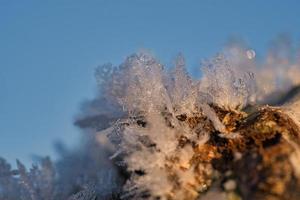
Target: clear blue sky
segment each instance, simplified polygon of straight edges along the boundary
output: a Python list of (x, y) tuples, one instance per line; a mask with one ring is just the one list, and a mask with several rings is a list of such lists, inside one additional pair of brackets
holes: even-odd
[(95, 66), (110, 61), (117, 65), (128, 55), (140, 49), (149, 49), (167, 65), (178, 52), (183, 52), (187, 59), (189, 65), (194, 68), (198, 67), (201, 59), (209, 57), (219, 51), (230, 35), (241, 35), (258, 53), (263, 52), (267, 47), (269, 41), (279, 33), (284, 32), (290, 33), (296, 41), (300, 41), (300, 1), (269, 1), (253, 0), (249, 1), (215, 0), (200, 1), (176, 0), (136, 0), (116, 1), (112, 0), (100, 1), (85, 0), (80, 1), (74, 0), (22, 1), (0, 0), (0, 139), (0, 155), (12, 162), (17, 158), (28, 163), (31, 154), (54, 156), (53, 152), (53, 141), (60, 140), (64, 142), (69, 146), (76, 144), (79, 132), (72, 124), (74, 117), (79, 111), (79, 105), (84, 99), (92, 98), (96, 90), (93, 74)]

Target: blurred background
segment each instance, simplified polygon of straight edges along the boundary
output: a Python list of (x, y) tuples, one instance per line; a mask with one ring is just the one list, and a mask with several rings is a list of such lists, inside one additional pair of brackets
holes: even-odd
[(194, 76), (199, 75), (199, 69), (201, 60), (208, 58), (220, 51), (229, 38), (233, 37), (237, 38), (241, 37), (247, 44), (253, 48), (258, 56), (263, 56), (271, 40), (281, 33), (288, 33), (298, 46), (300, 39), (300, 19), (299, 15), (300, 1), (261, 1), (257, 0), (245, 1), (232, 0), (226, 1), (207, 0), (202, 1), (166, 0), (162, 1), (158, 0), (102, 1), (57, 0), (45, 1), (32, 0), (22, 1), (0, 0), (0, 155), (12, 163), (18, 158), (28, 165), (35, 155), (57, 157), (53, 145), (56, 141), (60, 141), (70, 148), (74, 148), (80, 141), (80, 131), (73, 125), (75, 116), (79, 113), (81, 102), (94, 96), (97, 90), (94, 71), (97, 66), (107, 62), (111, 62), (117, 65), (127, 56), (134, 52), (145, 49), (150, 51), (166, 65), (172, 64), (172, 59), (181, 51), (186, 58), (187, 64)]

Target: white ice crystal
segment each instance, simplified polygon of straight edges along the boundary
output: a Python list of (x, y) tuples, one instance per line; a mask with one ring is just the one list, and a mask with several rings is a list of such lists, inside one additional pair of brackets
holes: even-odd
[[(128, 114), (129, 119), (119, 121), (116, 125), (115, 129), (110, 135), (111, 138), (118, 137), (122, 138), (116, 143), (119, 149), (112, 159), (122, 155), (128, 171), (133, 174), (125, 186), (127, 192), (122, 198), (139, 198), (149, 192), (152, 198), (159, 197), (162, 199), (167, 199), (167, 195), (172, 195), (174, 199), (182, 199), (188, 190), (191, 195), (195, 195), (202, 188), (189, 189), (189, 185), (196, 185), (194, 166), (190, 166), (190, 162), (193, 151), (191, 146), (187, 146), (183, 148), (178, 148), (178, 140), (181, 136), (187, 138), (196, 144), (201, 145), (208, 139), (206, 133), (200, 127), (192, 128), (181, 122), (177, 119), (177, 115), (184, 115), (190, 118), (199, 108), (206, 117), (212, 121), (216, 128), (221, 132), (225, 131), (225, 127), (218, 118), (214, 111), (209, 105), (210, 103), (234, 109), (241, 108), (247, 104), (250, 94), (247, 83), (254, 80), (244, 76), (237, 79), (224, 58), (213, 63), (213, 69), (209, 69), (204, 76), (208, 81), (213, 77), (215, 83), (207, 82), (207, 88), (199, 87), (199, 81), (191, 79), (186, 71), (183, 57), (179, 56), (175, 63), (175, 67), (169, 71), (165, 70), (153, 57), (147, 54), (137, 54), (128, 57), (126, 61), (111, 74), (112, 80), (106, 89), (119, 103)], [(175, 191), (169, 176), (170, 167), (178, 177), (183, 189)], [(175, 158), (180, 160), (176, 166), (170, 160)], [(215, 76), (215, 69), (220, 73), (217, 82)], [(233, 98), (231, 99), (223, 99), (229, 95)], [(237, 99), (238, 98), (237, 102), (232, 102)], [(118, 89), (122, 86), (122, 90)], [(134, 174), (137, 172), (142, 174)]]
[[(224, 49), (222, 53), (204, 62), (201, 67), (202, 74), (201, 78), (196, 80), (187, 72), (184, 58), (181, 54), (176, 58), (174, 66), (169, 69), (163, 65), (149, 53), (139, 53), (131, 55), (120, 65), (116, 67), (108, 63), (96, 69), (96, 76), (99, 86), (99, 91), (96, 98), (83, 104), (75, 125), (83, 129), (85, 134), (82, 146), (78, 150), (68, 151), (61, 148), (61, 158), (52, 165), (49, 159), (42, 160), (39, 167), (35, 166), (29, 171), (18, 161), (18, 170), (12, 170), (10, 166), (4, 159), (0, 159), (0, 199), (17, 200), (21, 195), (25, 199), (35, 200), (66, 199), (82, 200), (99, 198), (104, 199), (155, 199), (159, 197), (161, 200), (168, 199), (181, 200), (186, 198), (195, 199), (199, 197), (199, 192), (204, 191), (208, 186), (206, 182), (199, 181), (199, 175), (211, 175), (212, 171), (209, 165), (204, 163), (196, 164), (192, 162), (195, 149), (201, 149), (211, 137), (204, 127), (208, 121), (218, 133), (226, 135), (230, 134), (216, 113), (214, 106), (233, 112), (242, 110), (251, 104), (270, 102), (276, 104), (280, 102), (277, 97), (300, 84), (300, 65), (299, 59), (291, 59), (286, 42), (280, 42), (279, 46), (270, 51), (266, 61), (258, 62), (255, 50), (239, 44), (231, 44)], [(300, 120), (300, 105), (298, 100), (284, 106), (285, 112), (289, 114), (294, 121)], [(292, 155), (291, 160), (296, 169), (300, 162), (300, 155)], [(193, 125), (182, 122), (187, 119), (202, 119), (201, 123), (197, 120)], [(208, 199), (212, 196), (218, 196), (223, 198), (224, 194), (208, 193), (203, 199)], [(185, 145), (180, 146), (180, 139), (188, 141)]]
[[(257, 95), (262, 92), (258, 90), (258, 84), (256, 77), (260, 70), (254, 61), (255, 57), (255, 51), (235, 46), (228, 48), (227, 54), (220, 54), (203, 64), (203, 75), (201, 80), (193, 80), (186, 71), (183, 57), (179, 56), (175, 63), (175, 67), (167, 72), (162, 65), (149, 54), (136, 54), (128, 58), (119, 68), (118, 79), (111, 83), (108, 90), (113, 92), (118, 85), (122, 85), (122, 93), (116, 91), (118, 101), (128, 113), (129, 120), (119, 121), (118, 130), (111, 135), (117, 134), (121, 139), (117, 145), (120, 150), (118, 154), (124, 159), (128, 170), (132, 175), (125, 186), (127, 192), (122, 198), (140, 198), (146, 195), (154, 199), (158, 197), (165, 200), (169, 194), (174, 199), (182, 199), (188, 190), (191, 195), (198, 192), (186, 188), (190, 185), (194, 185), (195, 169), (190, 164), (192, 152), (190, 147), (178, 148), (178, 139), (183, 136), (201, 146), (209, 138), (203, 129), (201, 134), (196, 134), (195, 129), (187, 126), (178, 120), (177, 116), (183, 115), (190, 118), (198, 110), (213, 123), (215, 129), (223, 133), (227, 132), (224, 124), (220, 121), (211, 105), (216, 105), (228, 110), (239, 110), (256, 101)], [(175, 191), (169, 178), (170, 164), (173, 173), (177, 174), (182, 188)], [(169, 159), (174, 157), (178, 158), (178, 164), (170, 163)], [(265, 91), (264, 95), (270, 93)], [(135, 174), (137, 171), (142, 174)], [(202, 168), (207, 170), (210, 168)]]
[(200, 85), (200, 90), (204, 93), (208, 95), (211, 100), (211, 103), (214, 103), (227, 109), (240, 109), (246, 106), (249, 102), (251, 98), (255, 93), (255, 83), (254, 76), (253, 72), (249, 72), (241, 70), (235, 66), (230, 64), (228, 60), (222, 55), (218, 55), (210, 61), (204, 62), (203, 73), (203, 78)]

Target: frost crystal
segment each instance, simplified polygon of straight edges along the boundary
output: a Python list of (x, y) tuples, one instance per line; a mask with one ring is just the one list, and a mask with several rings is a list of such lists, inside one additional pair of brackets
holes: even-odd
[[(232, 173), (240, 173), (256, 165), (252, 163), (269, 164), (278, 160), (269, 160), (268, 151), (263, 149), (277, 142), (287, 151), (280, 152), (282, 157), (288, 158), (289, 167), (294, 169), (294, 174), (287, 171), (285, 180), (289, 180), (295, 174), (299, 178), (300, 148), (291, 138), (300, 126), (299, 98), (294, 97), (299, 93), (300, 75), (299, 59), (291, 58), (289, 43), (285, 40), (276, 41), (265, 62), (257, 62), (255, 50), (234, 42), (226, 47), (222, 53), (202, 63), (202, 77), (196, 80), (188, 74), (183, 55), (178, 55), (172, 68), (167, 68), (151, 55), (147, 53), (139, 53), (131, 55), (119, 67), (108, 64), (98, 67), (95, 74), (99, 87), (99, 91), (95, 99), (82, 104), (81, 113), (76, 120), (75, 125), (81, 128), (85, 134), (79, 149), (71, 151), (67, 150), (60, 145), (56, 145), (62, 158), (52, 164), (49, 158), (42, 159), (28, 171), (22, 163), (17, 160), (17, 169), (13, 170), (4, 159), (0, 159), (0, 199), (11, 200), (23, 199), (30, 200), (51, 200), (140, 199), (183, 200), (240, 198), (232, 196), (232, 191), (239, 187), (240, 191), (246, 198), (251, 199), (252, 192), (244, 191), (248, 184), (259, 179), (240, 180), (242, 187), (232, 179)], [(266, 160), (247, 154), (249, 149), (257, 154), (263, 152)], [(262, 104), (282, 105), (292, 99), (290, 103), (279, 108), (264, 106), (258, 107)], [(254, 162), (246, 164), (242, 162), (245, 157)], [(291, 128), (284, 127), (281, 122), (290, 123)], [(271, 188), (283, 189), (276, 183)], [(270, 169), (275, 173), (281, 170)], [(223, 177), (219, 183), (215, 180)], [(257, 153), (257, 145), (261, 148)], [(258, 128), (262, 132), (255, 132)], [(222, 185), (221, 189), (215, 185)], [(231, 167), (234, 171), (227, 170)], [(285, 154), (289, 150), (290, 155)]]
[(235, 66), (231, 66), (227, 60), (225, 59), (223, 55), (217, 55), (213, 60), (208, 62), (204, 64), (203, 73), (204, 71), (204, 77), (200, 85), (200, 90), (207, 94), (211, 100), (211, 102), (228, 109), (240, 109), (244, 107), (249, 103), (250, 99), (255, 93), (255, 83), (254, 76), (253, 72), (246, 72), (242, 71)]
[[(226, 128), (219, 119), (210, 104), (218, 105), (230, 109), (240, 109), (247, 105), (251, 92), (250, 88), (254, 87), (250, 84), (255, 84), (253, 76), (246, 75), (240, 76), (239, 71), (233, 71), (224, 57), (217, 56), (205, 70), (204, 77), (199, 86), (199, 81), (193, 81), (187, 73), (183, 57), (179, 56), (176, 61), (174, 69), (167, 71), (152, 57), (147, 54), (137, 54), (129, 57), (111, 76), (112, 80), (106, 90), (116, 95), (117, 100), (128, 113), (128, 118), (117, 122), (109, 137), (113, 138), (120, 137), (116, 144), (119, 149), (112, 158), (122, 157), (126, 164), (126, 169), (131, 175), (124, 188), (126, 192), (121, 198), (134, 198), (138, 199), (147, 196), (152, 199), (158, 197), (162, 199), (170, 198), (175, 199), (196, 198), (199, 191), (204, 190), (210, 184), (209, 179), (205, 180), (204, 176), (211, 176), (211, 168), (208, 164), (192, 163), (195, 144), (199, 148), (208, 140), (207, 133), (202, 126), (212, 121), (218, 131), (227, 133)], [(185, 119), (196, 120), (195, 124), (191, 121), (186, 124)], [(188, 140), (188, 144), (179, 146), (181, 139), (183, 144)], [(176, 178), (179, 182), (174, 182), (170, 177)], [(123, 90), (115, 90), (121, 86)], [(203, 174), (202, 180), (198, 175)], [(202, 124), (197, 120), (204, 120)], [(205, 121), (206, 116), (209, 120)]]

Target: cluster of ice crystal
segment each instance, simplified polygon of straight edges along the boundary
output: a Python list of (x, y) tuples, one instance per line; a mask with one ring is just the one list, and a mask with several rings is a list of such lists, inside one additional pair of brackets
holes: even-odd
[[(170, 68), (165, 67), (156, 59), (148, 53), (140, 53), (131, 55), (120, 65), (116, 67), (107, 64), (97, 68), (96, 76), (99, 86), (99, 92), (96, 98), (82, 105), (82, 114), (74, 124), (86, 131), (84, 143), (79, 150), (70, 152), (60, 148), (61, 159), (52, 164), (49, 159), (42, 160), (40, 166), (35, 166), (29, 171), (18, 161), (16, 170), (12, 170), (10, 166), (4, 159), (0, 159), (0, 199), (16, 200), (21, 198), (35, 200), (66, 199), (74, 200), (115, 199), (197, 199), (202, 191), (206, 191), (212, 181), (213, 171), (209, 162), (198, 162), (194, 155), (206, 154), (205, 143), (212, 137), (207, 129), (211, 127), (225, 137), (236, 137), (236, 133), (232, 133), (220, 119), (216, 113), (215, 107), (234, 112), (238, 112), (251, 104), (270, 102), (278, 105), (283, 100), (273, 97), (284, 93), (300, 84), (300, 64), (287, 53), (287, 42), (279, 41), (268, 55), (265, 62), (258, 62), (255, 51), (238, 44), (232, 44), (225, 48), (223, 53), (202, 63), (202, 76), (199, 80), (195, 80), (188, 74), (183, 56), (179, 55), (175, 61), (174, 66)], [(300, 120), (300, 114), (294, 110), (300, 110), (298, 102), (285, 107), (287, 111)], [(297, 156), (293, 161), (296, 165), (300, 163)]]
[(108, 158), (113, 152), (99, 144), (94, 136), (92, 141), (89, 139), (79, 150), (73, 151), (62, 150), (61, 153), (62, 158), (54, 163), (51, 162), (49, 158), (41, 159), (38, 165), (33, 165), (28, 171), (26, 168), (20, 161), (17, 161), (17, 169), (11, 169), (11, 167), (4, 159), (0, 158), (0, 199), (7, 200), (67, 200), (95, 200), (97, 197), (101, 199), (115, 199), (120, 191), (120, 184), (123, 183), (123, 178), (119, 173), (116, 168), (114, 168)]
[[(201, 81), (192, 79), (187, 73), (183, 57), (180, 55), (176, 60), (174, 68), (167, 70), (155, 59), (150, 54), (135, 54), (127, 58), (125, 62), (110, 73), (108, 88), (103, 89), (110, 97), (115, 97), (114, 102), (118, 102), (127, 114), (124, 118), (116, 122), (108, 135), (118, 148), (113, 158), (121, 157), (126, 165), (126, 169), (131, 175), (124, 187), (125, 193), (121, 198), (133, 198), (137, 199), (148, 196), (152, 199), (157, 198), (165, 199), (169, 198), (176, 199), (193, 199), (197, 197), (199, 191), (207, 189), (209, 183), (204, 180), (199, 180), (201, 176), (211, 176), (211, 167), (197, 163), (192, 164), (195, 146), (201, 147), (209, 138), (202, 124), (182, 123), (186, 119), (197, 119), (203, 117), (213, 122), (215, 128), (221, 132), (225, 132), (226, 128), (218, 118), (210, 106), (214, 104), (229, 109), (240, 109), (246, 106), (251, 96), (254, 92), (253, 88), (255, 83), (253, 75), (243, 74), (237, 69), (233, 70), (224, 56), (216, 56), (207, 67), (205, 63), (204, 77)], [(189, 141), (190, 144), (179, 147), (180, 139)], [(103, 75), (96, 75), (102, 78)]]
[(254, 79), (254, 73), (250, 71), (249, 72), (242, 70), (236, 65), (230, 65), (229, 61), (226, 60), (223, 55), (217, 55), (213, 60), (206, 62), (203, 69), (204, 77), (200, 85), (201, 91), (208, 95), (211, 102), (228, 109), (240, 109), (246, 106), (250, 102), (255, 100), (256, 88), (256, 83)]
[(41, 164), (40, 168), (34, 164), (28, 172), (25, 167), (21, 162), (17, 161), (17, 170), (12, 170), (9, 164), (3, 159), (0, 160), (0, 198), (3, 199), (13, 200), (22, 199), (30, 199), (34, 200), (47, 199), (54, 199), (54, 180), (55, 174), (54, 169), (51, 162), (49, 158), (44, 158), (46, 159), (41, 160)]
[[(204, 190), (210, 183), (199, 179), (199, 177), (211, 176), (210, 167), (202, 163), (192, 163), (195, 147), (199, 149), (210, 137), (203, 127), (204, 123), (198, 123), (196, 127), (188, 123), (183, 123), (180, 118), (195, 119), (195, 115), (206, 118), (213, 123), (215, 129), (222, 133), (229, 132), (217, 116), (212, 106), (216, 105), (227, 110), (241, 110), (250, 104), (261, 103), (275, 92), (282, 92), (287, 91), (298, 84), (298, 78), (290, 76), (290, 73), (282, 74), (277, 70), (269, 70), (269, 74), (274, 74), (275, 78), (271, 80), (265, 79), (264, 74), (265, 67), (270, 61), (262, 64), (255, 59), (255, 51), (239, 45), (231, 45), (225, 49), (225, 53), (217, 56), (203, 63), (202, 70), (203, 74), (201, 80), (194, 80), (188, 74), (185, 67), (184, 59), (181, 55), (176, 59), (174, 68), (167, 69), (149, 54), (136, 54), (127, 58), (125, 62), (117, 68), (110, 76), (107, 90), (123, 108), (126, 117), (116, 122), (108, 135), (116, 145), (117, 152), (112, 158), (122, 158), (130, 175), (124, 187), (125, 191), (123, 198), (134, 198), (138, 199), (143, 197), (167, 199), (193, 199), (198, 197), (199, 191)], [(281, 66), (283, 71), (286, 67), (296, 73), (300, 72), (300, 68), (297, 63)], [(283, 81), (273, 88), (267, 88), (261, 85), (272, 85), (275, 80), (276, 83), (280, 77)], [(192, 145), (180, 146), (180, 139), (188, 140)]]
[(271, 47), (267, 53), (265, 59), (255, 59), (256, 54), (255, 54), (254, 50), (248, 48), (240, 43), (232, 43), (225, 48), (225, 53), (231, 65), (237, 67), (239, 72), (254, 74), (255, 84), (251, 86), (255, 88), (256, 93), (252, 93), (251, 101), (257, 100), (261, 103), (281, 104), (279, 97), (283, 96), (292, 88), (300, 84), (300, 63), (298, 50), (293, 49), (291, 40), (286, 35), (282, 35), (271, 42)]

